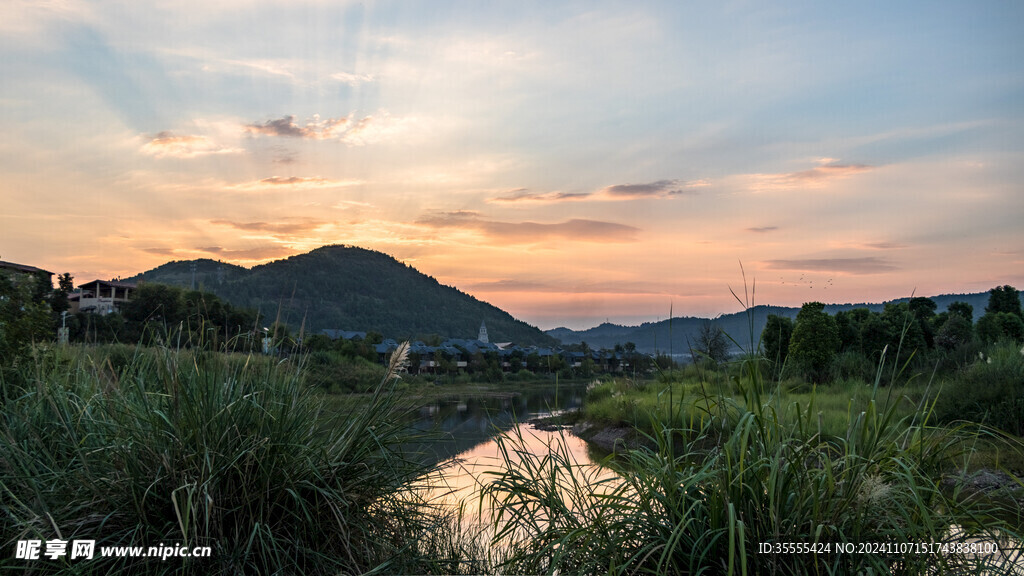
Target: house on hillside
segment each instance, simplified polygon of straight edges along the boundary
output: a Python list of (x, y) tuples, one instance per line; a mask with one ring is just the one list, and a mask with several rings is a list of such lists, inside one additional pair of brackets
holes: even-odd
[(83, 312), (105, 315), (114, 312), (118, 312), (129, 301), (137, 287), (135, 283), (119, 281), (111, 281), (95, 280), (78, 286), (78, 292), (69, 297), (72, 313)]
[(36, 267), (8, 262), (0, 261), (0, 274), (5, 274), (12, 282), (16, 284), (22, 281), (30, 279), (34, 277), (44, 277), (52, 288), (52, 277), (54, 273)]

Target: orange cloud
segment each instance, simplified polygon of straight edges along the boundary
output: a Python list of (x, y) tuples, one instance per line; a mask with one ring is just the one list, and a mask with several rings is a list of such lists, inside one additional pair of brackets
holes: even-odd
[(534, 243), (555, 240), (569, 240), (595, 242), (634, 242), (638, 228), (617, 223), (583, 219), (573, 219), (558, 223), (516, 222), (503, 222), (483, 219), (477, 211), (457, 211), (430, 215), (420, 219), (417, 223), (435, 228), (458, 228), (476, 230), (493, 239), (511, 243)]
[(286, 187), (292, 189), (320, 189), (353, 186), (365, 183), (359, 180), (334, 180), (318, 177), (300, 177), (296, 176), (284, 177), (273, 176), (256, 181), (235, 185), (228, 187), (235, 190), (251, 191), (278, 190)]
[(501, 203), (551, 203), (564, 201), (583, 200), (591, 197), (593, 193), (570, 193), (560, 192), (534, 193), (524, 190), (519, 190), (508, 195), (489, 199), (488, 202)]
[(783, 260), (769, 260), (765, 262), (767, 269), (778, 270), (814, 271), (844, 273), (857, 275), (868, 274), (876, 274), (898, 270), (898, 267), (883, 259), (875, 257), (862, 257), (858, 258), (838, 258)]
[(168, 131), (162, 131), (153, 137), (140, 148), (143, 153), (159, 158), (169, 157), (180, 158), (192, 158), (212, 154), (229, 154), (242, 153), (242, 149), (234, 148), (218, 145), (204, 136), (196, 135), (176, 135)]
[(201, 247), (194, 248), (195, 250), (208, 253), (224, 259), (239, 261), (258, 261), (295, 255), (298, 251), (290, 247), (277, 245), (266, 245), (253, 248), (243, 249), (230, 249), (219, 246)]
[(750, 176), (753, 180), (751, 187), (754, 191), (771, 190), (806, 189), (819, 188), (835, 180), (842, 179), (874, 169), (874, 166), (862, 164), (840, 164), (831, 159), (822, 159), (829, 163), (807, 170), (789, 173), (769, 174), (754, 174)]
[(696, 191), (689, 189), (707, 185), (705, 181), (698, 181), (689, 183), (676, 180), (662, 180), (644, 184), (623, 184), (606, 187), (599, 192), (598, 196), (608, 199), (660, 198), (682, 195), (696, 195)]
[(283, 218), (279, 221), (271, 223), (262, 221), (248, 222), (240, 222), (222, 219), (212, 220), (211, 224), (226, 226), (239, 230), (251, 232), (260, 232), (276, 236), (284, 236), (311, 232), (325, 225), (325, 222), (306, 218)]
[(609, 186), (595, 192), (570, 193), (560, 192), (535, 193), (524, 189), (517, 190), (507, 195), (489, 199), (488, 202), (503, 203), (551, 203), (582, 200), (615, 201), (649, 198), (668, 198), (681, 195), (695, 195), (699, 193), (693, 189), (710, 185), (706, 180), (684, 181), (672, 179), (639, 184), (621, 184)]

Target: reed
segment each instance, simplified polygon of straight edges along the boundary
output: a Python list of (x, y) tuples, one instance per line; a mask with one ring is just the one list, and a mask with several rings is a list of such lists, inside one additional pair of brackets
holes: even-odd
[[(340, 414), (325, 413), (320, 397), (302, 384), (302, 365), (265, 357), (221, 354), (163, 347), (134, 349), (127, 359), (94, 348), (57, 351), (33, 367), (22, 390), (8, 392), (0, 423), (0, 543), (4, 552), (0, 565), (43, 573), (329, 574), (356, 573), (450, 573), (460, 571), (466, 548), (456, 535), (454, 514), (422, 500), (418, 483), (429, 481), (436, 470), (401, 449), (413, 441), (398, 416), (393, 389), (405, 353), (397, 353), (370, 399)], [(99, 558), (89, 561), (63, 559), (29, 562), (13, 559), (14, 542), (26, 539), (54, 540), (95, 539), (98, 546), (156, 546), (162, 543), (212, 547), (212, 558), (179, 560)]]
[[(655, 433), (646, 434), (650, 445), (604, 462), (620, 471), (620, 480), (593, 480), (567, 450), (556, 448), (547, 454), (531, 455), (516, 437), (501, 441), (506, 467), (482, 490), (493, 506), (496, 535), (510, 543), (510, 553), (499, 569), (505, 573), (568, 574), (961, 574), (1005, 573), (1021, 561), (1020, 534), (1006, 521), (1014, 505), (966, 496), (961, 485), (943, 488), (943, 475), (967, 458), (980, 433), (966, 427), (932, 426), (933, 403), (927, 389), (909, 412), (900, 408), (898, 391), (878, 384), (891, 371), (882, 359), (865, 408), (848, 411), (844, 428), (837, 434), (824, 434), (814, 392), (805, 399), (784, 401), (777, 383), (767, 382), (756, 359), (745, 362), (731, 397), (702, 386), (701, 418), (667, 417), (681, 412), (664, 406), (648, 413)], [(761, 545), (788, 544), (818, 545), (820, 553), (762, 553)], [(980, 540), (1001, 545), (999, 554), (961, 554), (955, 546)], [(939, 553), (923, 554), (905, 545), (915, 543), (951, 545)], [(845, 552), (847, 544), (884, 546), (870, 554)]]

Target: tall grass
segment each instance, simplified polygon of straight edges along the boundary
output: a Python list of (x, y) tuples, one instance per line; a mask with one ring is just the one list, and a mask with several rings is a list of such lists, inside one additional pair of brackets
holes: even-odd
[[(348, 413), (331, 416), (302, 382), (301, 366), (264, 357), (236, 356), (162, 348), (138, 349), (126, 359), (80, 349), (55, 353), (35, 365), (24, 390), (8, 392), (0, 423), (0, 565), (42, 572), (245, 574), (448, 573), (459, 571), (462, 551), (452, 529), (457, 520), (420, 499), (415, 479), (429, 478), (434, 470), (400, 451), (411, 439), (396, 412), (393, 387), (404, 353), (397, 353), (370, 400)], [(13, 558), (14, 542), (25, 539), (54, 540), (95, 539), (98, 546), (156, 546), (164, 543), (212, 547), (212, 558), (179, 560), (124, 559), (22, 561)]]
[[(688, 418), (686, 428), (663, 416), (682, 411), (662, 408), (652, 411), (655, 433), (646, 435), (653, 448), (634, 450), (607, 464), (621, 466), (621, 481), (590, 482), (566, 449), (532, 456), (513, 438), (501, 444), (509, 466), (483, 490), (495, 507), (496, 534), (511, 541), (511, 550), (501, 569), (509, 573), (552, 574), (959, 574), (1003, 573), (1020, 560), (1020, 535), (1004, 521), (1005, 504), (964, 496), (959, 485), (946, 491), (940, 481), (978, 437), (965, 428), (939, 428), (931, 425), (932, 405), (922, 399), (910, 413), (900, 412), (893, 388), (878, 388), (884, 371), (880, 366), (865, 409), (850, 411), (840, 434), (824, 435), (815, 397), (784, 402), (776, 387), (764, 380), (757, 360), (744, 363), (744, 375), (734, 380), (735, 398), (704, 396), (705, 418)], [(971, 555), (949, 550), (932, 555), (897, 548), (910, 543), (963, 544), (979, 538), (1002, 545), (1000, 555)], [(818, 554), (761, 553), (760, 544), (821, 544)], [(871, 554), (838, 552), (837, 546), (851, 544), (897, 545)]]

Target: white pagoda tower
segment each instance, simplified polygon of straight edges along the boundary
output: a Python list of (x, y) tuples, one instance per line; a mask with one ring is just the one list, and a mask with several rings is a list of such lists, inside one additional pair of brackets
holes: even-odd
[(487, 330), (484, 322), (482, 320), (477, 340), (485, 343), (489, 343)]

